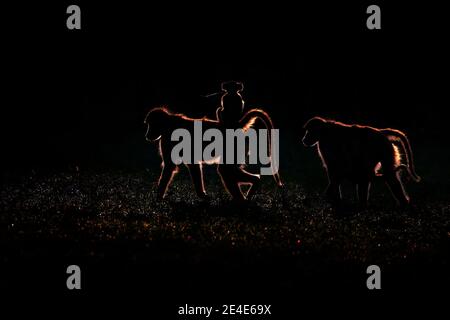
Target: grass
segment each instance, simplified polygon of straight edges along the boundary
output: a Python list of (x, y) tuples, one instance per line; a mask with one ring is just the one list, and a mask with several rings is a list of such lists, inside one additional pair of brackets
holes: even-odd
[[(212, 200), (208, 204), (197, 199), (185, 169), (175, 179), (166, 200), (157, 202), (154, 192), (157, 175), (151, 171), (127, 172), (64, 172), (43, 175), (33, 174), (4, 183), (0, 195), (0, 242), (2, 263), (13, 275), (18, 265), (46, 263), (51, 260), (60, 263), (80, 261), (94, 268), (119, 262), (119, 272), (134, 273), (133, 266), (145, 266), (132, 284), (150, 283), (155, 287), (155, 273), (146, 273), (151, 269), (162, 275), (170, 274), (175, 288), (181, 283), (188, 287), (211, 286), (210, 279), (220, 273), (221, 285), (248, 283), (259, 289), (263, 284), (270, 288), (283, 288), (289, 291), (302, 286), (324, 284), (332, 277), (341, 277), (347, 285), (360, 288), (365, 282), (365, 268), (371, 264), (379, 265), (389, 272), (385, 278), (393, 281), (400, 276), (401, 286), (412, 278), (431, 287), (450, 283), (447, 271), (450, 260), (450, 204), (446, 192), (448, 188), (445, 179), (438, 180), (433, 174), (421, 184), (407, 183), (407, 188), (414, 201), (410, 208), (398, 209), (383, 183), (377, 181), (373, 186), (369, 209), (360, 213), (354, 210), (338, 214), (324, 201), (322, 192), (326, 182), (318, 163), (316, 168), (309, 170), (291, 170), (289, 175), (283, 175), (286, 185), (284, 194), (275, 190), (275, 182), (269, 177), (264, 177), (262, 190), (248, 206), (237, 206), (231, 202), (212, 167), (206, 169), (206, 188)], [(350, 200), (350, 209), (353, 190), (348, 186), (343, 190)], [(316, 164), (315, 154), (311, 153), (305, 160)], [(178, 276), (173, 278), (174, 267)], [(168, 286), (165, 280), (161, 287)]]
[(321, 193), (308, 191), (301, 185), (287, 180), (285, 195), (275, 193), (274, 184), (270, 178), (266, 178), (261, 192), (249, 206), (238, 206), (233, 204), (212, 171), (207, 174), (211, 176), (207, 189), (213, 200), (207, 204), (197, 200), (188, 177), (183, 174), (177, 176), (166, 200), (157, 202), (153, 191), (156, 177), (146, 172), (135, 173), (95, 174), (64, 173), (45, 177), (29, 177), (16, 184), (6, 186), (1, 193), (1, 205), (2, 241), (11, 245), (20, 240), (56, 240), (117, 241), (140, 240), (150, 242), (175, 241), (202, 250), (206, 248), (223, 247), (241, 249), (276, 251), (288, 255), (306, 255), (319, 252), (332, 261), (353, 261), (366, 263), (375, 260), (381, 263), (394, 263), (419, 255), (434, 257), (440, 245), (448, 241), (450, 228), (450, 203), (444, 200), (417, 202), (410, 208), (402, 210), (397, 208), (389, 194), (382, 192), (381, 186), (376, 186), (369, 210), (362, 212), (350, 212), (344, 215), (335, 213), (323, 199)]

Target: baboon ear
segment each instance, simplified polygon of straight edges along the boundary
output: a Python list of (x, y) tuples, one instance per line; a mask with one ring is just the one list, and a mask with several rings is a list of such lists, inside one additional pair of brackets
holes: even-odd
[(227, 86), (229, 82), (227, 81), (225, 81), (221, 83), (221, 90), (223, 91), (227, 91), (227, 89), (228, 91)]

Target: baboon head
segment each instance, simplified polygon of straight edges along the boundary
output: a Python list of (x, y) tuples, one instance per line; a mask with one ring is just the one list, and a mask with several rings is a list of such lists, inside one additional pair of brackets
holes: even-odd
[(156, 108), (149, 111), (144, 121), (147, 126), (147, 129), (145, 135), (145, 140), (152, 142), (158, 141), (163, 133), (167, 127), (170, 115), (170, 112), (165, 108)]
[(304, 126), (305, 132), (305, 134), (302, 140), (302, 142), (305, 146), (309, 147), (313, 146), (319, 142), (322, 129), (323, 129), (325, 124), (326, 124), (326, 120), (322, 118), (318, 117), (315, 117), (309, 120), (308, 120)]
[(225, 109), (230, 109), (243, 111), (245, 103), (241, 95), (241, 90), (242, 92), (244, 87), (241, 82), (231, 81), (226, 82), (222, 82), (221, 87), (223, 93), (221, 99), (221, 107)]
[(240, 93), (242, 90), (243, 92), (244, 87), (242, 82), (234, 81), (228, 81), (226, 82), (222, 82), (221, 85), (221, 90), (230, 93)]

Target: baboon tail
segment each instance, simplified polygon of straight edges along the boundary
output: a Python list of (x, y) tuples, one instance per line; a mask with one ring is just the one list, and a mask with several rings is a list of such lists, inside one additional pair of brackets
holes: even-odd
[(418, 182), (422, 179), (416, 174), (415, 169), (412, 150), (409, 141), (407, 137), (404, 133), (399, 130), (393, 129), (382, 129), (381, 132), (388, 136), (392, 136), (396, 138), (400, 141), (406, 155), (407, 160), (407, 164), (406, 167), (404, 166), (400, 166), (406, 168), (410, 176), (417, 182)]
[[(256, 119), (260, 119), (268, 130), (274, 129), (273, 121), (272, 120), (268, 113), (261, 109), (255, 109), (248, 110), (239, 121), (240, 126), (245, 130), (251, 127), (254, 123)], [(274, 179), (278, 186), (282, 188), (283, 184), (281, 178), (278, 171), (278, 163), (276, 163), (277, 159), (272, 158), (272, 146), (271, 135), (269, 132), (268, 137), (268, 151), (270, 155), (271, 166), (273, 174)]]

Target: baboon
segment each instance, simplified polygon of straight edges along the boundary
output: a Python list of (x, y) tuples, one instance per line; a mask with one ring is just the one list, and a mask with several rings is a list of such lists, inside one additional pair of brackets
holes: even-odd
[(221, 88), (223, 93), (221, 97), (221, 103), (220, 107), (216, 111), (216, 115), (217, 119), (222, 126), (226, 128), (236, 128), (239, 126), (239, 122), (242, 117), (245, 103), (242, 97), (241, 93), (244, 88), (242, 82), (229, 81), (221, 83)]
[[(243, 115), (245, 102), (244, 101), (241, 94), (244, 88), (243, 83), (235, 81), (221, 82), (221, 90), (222, 94), (221, 96), (220, 105), (216, 110), (216, 118), (223, 133), (227, 129), (234, 129), (239, 128), (241, 119)], [(247, 174), (252, 175), (255, 180), (251, 188), (251, 192), (247, 195), (250, 199), (260, 186), (259, 176), (247, 172), (242, 166), (238, 166), (231, 164), (221, 164), (219, 168), (222, 173), (226, 176), (234, 176), (242, 170)], [(227, 188), (230, 193), (235, 194), (240, 198), (239, 193), (243, 193), (235, 188), (232, 182)], [(253, 125), (253, 122), (247, 124), (245, 130)], [(248, 143), (246, 143), (245, 149), (248, 150)], [(224, 150), (224, 159), (226, 156), (226, 150)], [(246, 153), (246, 159), (248, 159), (248, 153)], [(224, 179), (223, 182), (226, 184)]]
[[(192, 133), (194, 126), (194, 121), (201, 121), (204, 130), (212, 128), (217, 129), (221, 128), (219, 121), (206, 118), (196, 119), (190, 118), (182, 114), (171, 113), (167, 108), (162, 107), (153, 109), (148, 113), (144, 122), (147, 126), (147, 131), (145, 136), (147, 141), (155, 142), (159, 142), (159, 149), (162, 160), (162, 170), (158, 185), (158, 189), (157, 194), (159, 199), (163, 199), (170, 184), (174, 176), (178, 170), (178, 165), (174, 163), (171, 158), (171, 151), (177, 142), (171, 141), (171, 134), (176, 129), (183, 128)], [(215, 160), (218, 165), (217, 170), (227, 191), (229, 192), (234, 200), (243, 201), (252, 197), (257, 189), (260, 182), (260, 176), (246, 171), (239, 165), (227, 165), (218, 163), (218, 159)], [(208, 199), (204, 186), (202, 167), (203, 162), (191, 164), (184, 164), (188, 167), (197, 195), (202, 199)], [(253, 123), (255, 118), (260, 118), (264, 123), (268, 129), (273, 129), (273, 124), (269, 115), (261, 109), (252, 109), (245, 113), (238, 123), (242, 129)], [(252, 185), (246, 195), (243, 194), (240, 187), (243, 183)], [(277, 171), (274, 176), (276, 182), (281, 184), (281, 180)], [(269, 134), (269, 151), (270, 149), (270, 136)]]
[[(366, 208), (369, 197), (370, 182), (376, 177), (384, 178), (394, 197), (400, 205), (406, 205), (411, 201), (405, 191), (399, 175), (400, 169), (405, 169), (412, 178), (418, 182), (420, 178), (415, 171), (412, 152), (409, 141), (403, 132), (393, 129), (379, 129), (367, 126), (355, 125), (350, 125), (339, 122), (318, 117), (313, 117), (303, 126), (306, 131), (302, 141), (305, 146), (313, 146), (317, 145), (317, 149), (327, 172), (329, 183), (326, 193), (333, 206), (338, 206), (342, 198), (340, 188), (341, 183), (345, 179), (349, 180), (357, 185), (357, 194), (360, 207)], [(401, 158), (399, 146), (405, 155), (405, 164), (401, 164)]]

